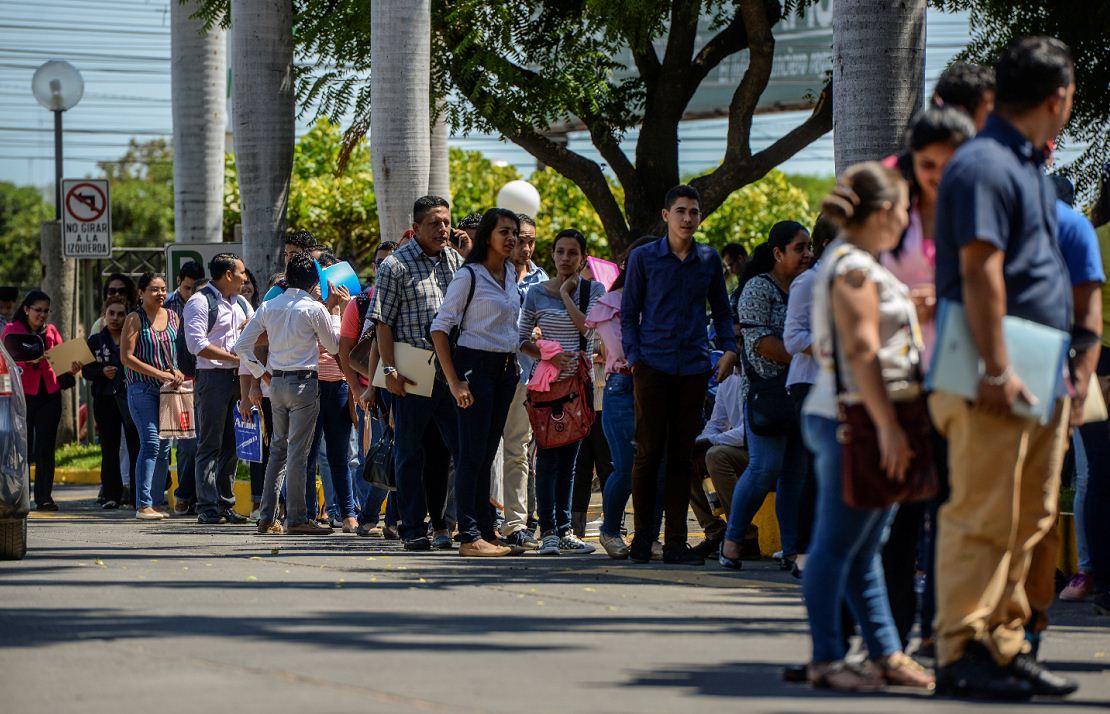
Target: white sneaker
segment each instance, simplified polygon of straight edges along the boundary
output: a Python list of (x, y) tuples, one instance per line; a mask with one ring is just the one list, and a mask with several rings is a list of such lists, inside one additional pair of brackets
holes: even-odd
[(560, 555), (560, 540), (558, 536), (553, 534), (543, 536), (541, 546), (536, 553), (541, 556), (556, 555)]
[(260, 519), (260, 510), (261, 509), (257, 508), (252, 510), (248, 518), (248, 522), (257, 523)]
[(596, 547), (581, 540), (572, 533), (569, 533), (558, 539), (558, 548), (563, 551), (579, 554), (589, 554), (595, 551)]
[(663, 555), (663, 544), (658, 540), (654, 540), (651, 546), (651, 560), (656, 561), (662, 561)]
[(629, 554), (629, 547), (623, 538), (602, 533), (599, 539), (601, 545), (605, 551), (611, 558), (619, 560), (628, 558)]

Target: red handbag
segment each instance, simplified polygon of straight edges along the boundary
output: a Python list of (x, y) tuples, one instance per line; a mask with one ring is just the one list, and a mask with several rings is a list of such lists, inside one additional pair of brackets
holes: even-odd
[(540, 448), (553, 449), (582, 440), (588, 435), (596, 417), (593, 405), (593, 391), (590, 362), (583, 354), (578, 355), (578, 367), (574, 375), (555, 382), (547, 392), (536, 392), (529, 390), (525, 404), (537, 444)]

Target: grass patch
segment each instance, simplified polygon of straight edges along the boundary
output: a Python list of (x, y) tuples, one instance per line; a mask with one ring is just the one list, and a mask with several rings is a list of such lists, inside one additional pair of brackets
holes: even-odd
[(86, 470), (95, 470), (100, 468), (101, 462), (101, 453), (99, 445), (84, 445), (72, 443), (64, 445), (56, 450), (56, 468), (64, 468)]

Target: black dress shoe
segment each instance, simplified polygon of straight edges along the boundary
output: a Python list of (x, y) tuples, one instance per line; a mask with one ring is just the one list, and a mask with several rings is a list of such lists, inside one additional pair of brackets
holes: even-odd
[(639, 540), (634, 537), (630, 546), (628, 559), (633, 562), (639, 564), (645, 564), (650, 562), (652, 557), (651, 542), (644, 540)]
[(723, 538), (706, 539), (690, 549), (695, 555), (704, 559), (713, 556), (717, 554), (723, 541)]
[(222, 514), (215, 512), (203, 512), (198, 515), (197, 521), (199, 524), (212, 525), (227, 524), (227, 520)]
[(1078, 688), (1078, 682), (1053, 673), (1036, 661), (1034, 655), (1022, 653), (1018, 655), (1012, 660), (1007, 669), (1012, 675), (1030, 684), (1035, 696), (1046, 696), (1063, 697), (1074, 693)]
[(431, 542), (429, 538), (425, 537), (418, 537), (404, 542), (404, 550), (411, 551), (431, 551)]
[(48, 501), (37, 505), (36, 510), (42, 512), (55, 512), (59, 510), (59, 509), (56, 503), (52, 501)]
[(1006, 701), (1022, 701), (1030, 699), (1033, 695), (1033, 687), (1029, 682), (1014, 675), (1009, 669), (998, 666), (984, 646), (974, 642), (968, 645), (963, 656), (954, 662), (937, 668), (935, 693), (939, 696), (964, 697), (975, 699)]
[(677, 546), (664, 546), (663, 555), (663, 562), (669, 564), (677, 564), (699, 566), (703, 566), (705, 562), (704, 558), (695, 554), (688, 544), (684, 543)]
[(248, 522), (248, 518), (231, 509), (224, 509), (220, 514), (225, 518), (227, 523), (236, 524), (244, 524)]

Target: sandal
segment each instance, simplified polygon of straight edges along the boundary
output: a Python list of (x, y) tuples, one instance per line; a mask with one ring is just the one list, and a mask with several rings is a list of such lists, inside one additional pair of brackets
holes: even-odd
[(718, 561), (722, 568), (737, 571), (742, 570), (743, 564), (741, 557), (731, 558), (723, 554), (724, 541), (723, 540), (718, 549)]
[(913, 687), (929, 690), (935, 689), (935, 678), (922, 665), (900, 651), (880, 659), (875, 662), (884, 681), (890, 685)]
[(881, 690), (883, 686), (882, 680), (864, 673), (842, 661), (818, 663), (810, 663), (807, 668), (807, 679), (813, 688), (821, 688), (844, 692), (873, 692)]

